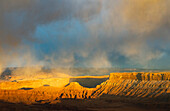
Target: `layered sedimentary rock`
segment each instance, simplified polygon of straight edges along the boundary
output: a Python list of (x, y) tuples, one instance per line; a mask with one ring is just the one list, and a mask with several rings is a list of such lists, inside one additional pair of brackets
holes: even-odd
[[(4, 82), (4, 86), (1, 82), (0, 86), (1, 90), (0, 91), (0, 99), (4, 101), (12, 102), (16, 103), (17, 102), (21, 102), (29, 104), (36, 103), (55, 103), (57, 100), (62, 99), (84, 99), (95, 98), (99, 98), (104, 95), (109, 95), (110, 98), (118, 95), (121, 96), (127, 96), (145, 98), (158, 98), (162, 100), (169, 101), (170, 101), (170, 88), (169, 73), (138, 73), (134, 72), (136, 73), (111, 73), (109, 79), (108, 79), (95, 87), (96, 88), (89, 88), (81, 86), (78, 82), (68, 82), (68, 80), (63, 78), (64, 82), (62, 82), (62, 79), (51, 79), (51, 83), (49, 79), (47, 80), (44, 79), (42, 82), (36, 82), (33, 84), (37, 84), (32, 88), (27, 88), (29, 87), (21, 88), (21, 83), (19, 82), (22, 82), (22, 87), (23, 87), (24, 83), (23, 84), (24, 81), (20, 81), (17, 83), (12, 82), (8, 84)], [(26, 87), (29, 84), (25, 81)], [(16, 84), (12, 86), (11, 84)], [(59, 80), (58, 82), (56, 81)], [(93, 83), (95, 82), (90, 82)], [(59, 87), (56, 86), (61, 86)]]
[(98, 85), (96, 90), (93, 94), (92, 97), (94, 98), (99, 97), (104, 94), (114, 95), (125, 96), (142, 97), (156, 97), (164, 95), (166, 95), (170, 89), (170, 82), (168, 81), (145, 81), (127, 80), (120, 79), (118, 80), (108, 80), (100, 85)]
[(37, 88), (29, 90), (0, 90), (0, 99), (9, 102), (20, 103), (20, 102), (28, 104), (35, 103), (43, 103), (54, 102), (59, 99), (65, 99), (69, 98), (76, 99), (87, 99), (91, 97), (91, 95), (94, 91), (94, 89), (92, 88), (89, 89), (89, 88), (82, 87), (79, 83), (75, 82), (72, 82), (66, 86), (62, 88), (53, 87), (49, 86), (44, 86)]
[(109, 78), (110, 80), (121, 79), (125, 79), (140, 80), (145, 80), (149, 81), (154, 80), (159, 80), (157, 81), (162, 80), (170, 80), (170, 72), (161, 72), (157, 73), (147, 72), (125, 72), (121, 73), (111, 73)]
[(92, 95), (93, 98), (99, 97), (104, 94), (113, 95), (125, 96), (142, 97), (155, 97), (166, 96), (168, 100), (169, 98), (170, 100), (170, 93), (169, 95), (170, 87), (170, 80), (169, 82), (170, 77), (170, 73), (146, 73), (142, 72), (138, 73), (139, 72), (134, 72), (130, 73), (111, 73), (109, 79), (96, 87), (96, 90)]

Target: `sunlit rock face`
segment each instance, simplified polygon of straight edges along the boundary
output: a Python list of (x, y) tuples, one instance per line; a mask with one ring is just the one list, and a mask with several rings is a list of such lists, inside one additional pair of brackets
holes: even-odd
[(61, 88), (68, 84), (69, 82), (69, 78), (53, 78), (49, 79), (45, 79), (31, 80), (20, 81), (4, 82), (0, 82), (0, 89), (9, 90), (16, 90), (24, 88), (37, 88), (39, 87), (48, 85), (54, 87)]
[[(84, 86), (78, 82), (76, 82), (81, 80), (90, 84), (93, 84), (92, 80), (95, 80), (94, 75), (93, 77), (87, 76), (89, 77), (82, 77), (85, 78), (89, 78), (85, 80), (80, 77), (76, 77), (76, 81), (75, 82), (73, 81), (74, 79), (70, 81), (71, 78), (64, 78), (46, 79), (30, 81), (6, 82), (1, 82), (0, 85), (0, 99), (4, 101), (16, 103), (20, 103), (20, 102), (28, 104), (39, 103), (41, 104), (46, 103), (54, 103), (62, 99), (88, 99), (95, 98), (93, 99), (104, 97), (114, 98), (116, 96), (132, 97), (145, 98), (157, 98), (166, 102), (170, 102), (170, 88), (169, 73), (142, 73), (144, 72), (139, 73), (133, 72), (135, 73), (128, 72), (130, 73), (111, 73), (109, 79), (105, 79), (109, 76), (106, 76), (96, 77), (97, 79), (96, 80), (101, 79), (102, 79), (100, 84), (99, 85), (99, 80), (97, 86), (93, 88), (89, 88)], [(104, 82), (102, 81), (105, 80)]]
[(111, 73), (109, 79), (96, 87), (97, 88), (95, 92), (92, 96), (93, 98), (101, 96), (104, 94), (111, 95), (127, 96), (140, 97), (150, 97), (148, 98), (163, 96), (161, 95), (166, 95), (166, 97), (170, 99), (170, 95), (168, 94), (170, 89), (170, 80), (169, 82), (170, 77), (170, 73), (148, 73), (140, 72), (142, 73), (134, 72), (132, 73)]
[(124, 79), (139, 80), (149, 80), (147, 81), (155, 80), (159, 81), (160, 80), (170, 80), (170, 73), (168, 72), (161, 72), (157, 73), (147, 72), (130, 72), (132, 73), (127, 72), (125, 73), (111, 73), (109, 79), (110, 80), (120, 79)]
[(16, 90), (0, 90), (0, 99), (9, 102), (18, 103), (22, 102), (23, 103), (30, 104), (35, 103), (39, 103), (54, 102), (60, 99), (89, 99), (94, 91), (96, 89), (92, 88), (90, 89), (82, 86), (78, 83), (76, 82), (72, 82), (70, 83), (64, 87), (60, 88), (49, 86), (43, 86), (38, 88), (30, 89), (28, 88)]
[[(118, 80), (113, 80), (111, 81), (109, 80), (105, 82), (98, 86), (95, 92), (92, 96), (94, 98), (102, 96), (103, 94), (110, 95), (128, 96), (137, 97), (149, 97), (149, 98), (162, 96), (167, 94), (170, 87), (170, 82), (168, 81), (145, 81), (127, 80), (120, 79)], [(166, 95), (168, 96), (166, 97), (170, 99), (170, 95)]]
[(90, 98), (92, 93), (93, 93), (94, 90), (92, 89), (86, 88), (80, 85), (79, 83), (75, 82), (70, 82), (72, 83), (68, 84), (68, 86), (66, 86), (60, 94), (60, 97), (58, 98), (68, 98), (81, 99), (85, 99)]

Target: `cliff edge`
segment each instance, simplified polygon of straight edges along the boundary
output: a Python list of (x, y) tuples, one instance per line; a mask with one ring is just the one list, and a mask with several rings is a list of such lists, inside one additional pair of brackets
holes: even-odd
[(147, 72), (124, 72), (120, 73), (110, 73), (109, 80), (121, 79), (125, 79), (138, 80), (145, 80), (149, 81), (154, 80), (160, 81), (158, 80), (170, 80), (170, 72), (161, 72), (157, 73)]

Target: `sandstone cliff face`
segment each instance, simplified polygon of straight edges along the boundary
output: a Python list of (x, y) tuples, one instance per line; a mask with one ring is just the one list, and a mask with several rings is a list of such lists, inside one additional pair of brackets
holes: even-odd
[(129, 80), (125, 80), (119, 79), (121, 80), (109, 80), (105, 82), (98, 86), (97, 87), (96, 91), (93, 93), (92, 97), (94, 98), (99, 97), (104, 94), (114, 95), (125, 96), (142, 97), (157, 97), (162, 95), (168, 93), (167, 91), (169, 90), (170, 86), (170, 82), (168, 81), (143, 81)]
[(93, 93), (94, 89), (92, 87), (91, 89), (82, 87), (79, 83), (75, 82), (73, 82), (62, 88), (51, 87), (51, 86), (46, 87), (44, 86), (37, 88), (29, 90), (0, 90), (0, 99), (9, 102), (20, 103), (20, 102), (28, 104), (35, 103), (43, 103), (53, 102), (59, 99), (65, 99), (69, 98), (76, 99), (86, 99), (90, 98), (92, 93)]
[[(95, 98), (99, 98), (103, 95), (112, 95), (109, 97), (113, 97), (117, 95), (122, 96), (127, 96), (145, 98), (158, 98), (162, 99), (166, 101), (170, 101), (170, 88), (169, 73), (153, 73), (155, 74), (149, 73), (111, 73), (109, 79), (99, 85), (96, 86), (96, 88), (87, 88), (82, 86), (77, 82), (70, 82), (66, 81), (62, 83), (61, 83), (54, 81), (53, 86), (50, 85), (42, 86), (46, 83), (50, 83), (50, 81), (49, 80), (45, 81), (40, 84), (41, 82), (33, 87), (33, 89), (17, 89), (20, 87), (16, 85), (17, 83), (12, 87), (16, 86), (18, 88), (12, 88), (10, 89), (11, 86), (6, 84), (8, 88), (4, 89), (5, 86), (3, 86), (1, 82), (0, 86), (1, 90), (0, 91), (0, 100), (17, 103), (22, 102), (27, 104), (38, 103), (54, 103), (61, 99), (84, 99)], [(59, 85), (59, 84), (64, 87), (55, 87)], [(13, 84), (13, 82), (10, 83)]]
[(170, 80), (170, 72), (161, 72), (157, 73), (147, 72), (125, 72), (123, 73), (111, 73), (109, 79), (110, 80), (121, 79), (125, 79), (140, 80), (148, 80), (146, 81), (159, 80), (157, 81), (162, 80)]
[(100, 97), (100, 96), (104, 94), (113, 95), (125, 96), (142, 97), (149, 97), (149, 98), (162, 96), (163, 95), (167, 95), (167, 99), (170, 99), (169, 90), (170, 92), (170, 73), (146, 73), (142, 72), (138, 73), (137, 72), (133, 72), (131, 73), (111, 73), (109, 78), (110, 79), (105, 82), (104, 82), (100, 85), (98, 85), (96, 91), (93, 93), (92, 98)]
[(87, 88), (83, 87), (77, 82), (70, 82), (72, 83), (68, 84), (69, 85), (65, 87), (60, 93), (59, 99), (60, 98), (67, 98), (82, 99), (86, 99), (91, 97), (91, 95), (94, 90), (93, 88)]

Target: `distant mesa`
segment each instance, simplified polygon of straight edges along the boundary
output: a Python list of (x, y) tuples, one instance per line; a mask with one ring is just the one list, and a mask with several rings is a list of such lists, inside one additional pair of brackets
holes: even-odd
[(82, 86), (77, 82), (71, 82), (64, 87), (74, 89), (79, 89), (80, 87), (80, 89), (84, 87)]
[(108, 77), (98, 78), (93, 78), (87, 77), (89, 78), (70, 78), (69, 82), (78, 82), (81, 86), (89, 88), (94, 88), (98, 85), (100, 85), (100, 84), (108, 79)]
[(160, 80), (170, 80), (170, 72), (161, 72), (157, 73), (147, 72), (123, 72), (121, 73), (111, 73), (109, 78), (110, 80), (119, 79), (124, 79), (139, 80), (145, 80), (150, 81), (155, 80), (159, 81)]

